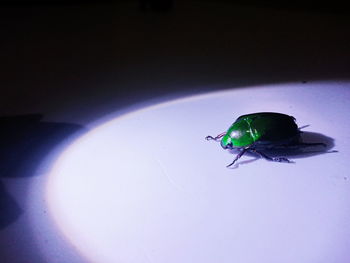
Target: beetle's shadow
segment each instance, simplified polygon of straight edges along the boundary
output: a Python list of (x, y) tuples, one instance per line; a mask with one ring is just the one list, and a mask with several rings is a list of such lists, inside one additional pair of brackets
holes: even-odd
[[(332, 150), (335, 146), (334, 139), (330, 137), (324, 135), (320, 133), (310, 132), (301, 132), (301, 141), (305, 143), (321, 143), (325, 145), (307, 146), (298, 146), (284, 147), (269, 149), (263, 151), (267, 156), (274, 157), (284, 157), (288, 158), (292, 163), (294, 159), (297, 159), (311, 157), (316, 155), (334, 153), (338, 151)], [(238, 168), (239, 165), (247, 164), (256, 161), (260, 159), (260, 156), (257, 154), (252, 152), (248, 152), (244, 154), (247, 156), (256, 157), (253, 159), (239, 161), (231, 168)], [(234, 155), (238, 153), (236, 150), (229, 151)]]

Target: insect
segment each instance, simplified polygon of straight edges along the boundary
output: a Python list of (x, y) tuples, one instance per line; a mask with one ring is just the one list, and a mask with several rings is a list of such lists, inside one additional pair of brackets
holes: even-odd
[(215, 137), (207, 136), (205, 140), (211, 140), (220, 141), (222, 148), (231, 150), (234, 149), (238, 150), (239, 152), (231, 163), (227, 167), (231, 166), (247, 152), (255, 153), (270, 161), (281, 162), (292, 162), (288, 159), (283, 157), (271, 157), (265, 154), (264, 151), (277, 148), (319, 146), (317, 145), (327, 146), (323, 143), (308, 143), (302, 142), (300, 134), (302, 133), (295, 122), (295, 118), (286, 114), (271, 112), (260, 112), (240, 116), (229, 128), (227, 131), (220, 134)]

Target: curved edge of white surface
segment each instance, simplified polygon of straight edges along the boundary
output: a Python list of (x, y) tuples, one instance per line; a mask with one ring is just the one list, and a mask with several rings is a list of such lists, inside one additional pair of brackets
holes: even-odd
[[(332, 83), (318, 83), (310, 85), (300, 84), (276, 85), (251, 89), (245, 88), (241, 90), (227, 90), (203, 94), (175, 100), (140, 109), (118, 117), (98, 126), (91, 131), (74, 141), (61, 155), (55, 163), (48, 182), (47, 195), (49, 209), (57, 225), (63, 232), (63, 237), (59, 244), (76, 260), (71, 262), (84, 262), (89, 259), (93, 262), (114, 262), (118, 260), (122, 262), (146, 262), (150, 260), (156, 262), (160, 262), (167, 259), (159, 254), (151, 253), (153, 243), (155, 251), (163, 249), (163, 253), (172, 254), (158, 235), (159, 240), (150, 240), (151, 233), (173, 233), (168, 229), (169, 225), (160, 222), (161, 218), (169, 220), (177, 220), (174, 229), (176, 238), (172, 244), (175, 250), (184, 252), (189, 258), (179, 256), (176, 260), (183, 262), (190, 262), (188, 258), (195, 261), (210, 262), (217, 260), (217, 256), (221, 254), (221, 262), (225, 262), (233, 257), (237, 260), (243, 259), (247, 262), (253, 262), (266, 256), (263, 252), (272, 249), (254, 242), (249, 244), (249, 239), (257, 233), (266, 238), (279, 247), (280, 252), (276, 252), (280, 261), (282, 252), (289, 257), (285, 262), (316, 262), (312, 251), (304, 251), (304, 258), (287, 254), (288, 246), (278, 244), (280, 231), (288, 231), (290, 237), (295, 237), (290, 240), (295, 246), (307, 246), (307, 240), (320, 241), (317, 245), (318, 249), (326, 250), (330, 245), (323, 236), (317, 233), (322, 225), (328, 225), (328, 231), (333, 231), (343, 242), (342, 246), (338, 247), (342, 252), (345, 245), (350, 243), (350, 241), (339, 232), (341, 229), (326, 222), (327, 210), (334, 215), (330, 217), (335, 220), (339, 217), (349, 217), (348, 211), (339, 211), (346, 204), (338, 200), (345, 197), (338, 194), (334, 197), (328, 196), (334, 189), (330, 189), (328, 184), (335, 184), (338, 190), (342, 193), (348, 188), (348, 183), (341, 181), (342, 176), (337, 177), (328, 166), (324, 170), (318, 165), (323, 162), (338, 162), (340, 171), (344, 171), (347, 160), (343, 158), (339, 161), (337, 155), (321, 156), (314, 158), (298, 159), (298, 164), (293, 166), (270, 163), (259, 160), (242, 166), (237, 172), (224, 168), (231, 156), (221, 150), (217, 145), (205, 143), (201, 141), (186, 141), (186, 136), (197, 136), (203, 139), (205, 135), (214, 133), (232, 122), (232, 114), (226, 97), (238, 98), (236, 103), (241, 103), (241, 108), (236, 105), (242, 113), (256, 111), (267, 111), (293, 112), (299, 112), (297, 119), (303, 123), (312, 120), (313, 131), (329, 131), (329, 121), (334, 111), (345, 111), (349, 109), (330, 109), (322, 114), (325, 120), (317, 120), (323, 103), (326, 98), (329, 105), (337, 105), (339, 100), (343, 100), (340, 104), (344, 106), (344, 101), (350, 95), (331, 97), (332, 92), (344, 92), (343, 86)], [(136, 175), (130, 182), (126, 179), (118, 182), (129, 186), (133, 195), (118, 188), (120, 192), (114, 197), (113, 181), (114, 176), (110, 172), (122, 168), (114, 166), (113, 159), (108, 157), (111, 152), (103, 152), (108, 147), (114, 151), (114, 141), (122, 136), (116, 136), (113, 140), (116, 130), (127, 135), (129, 130), (119, 131), (128, 123), (124, 121), (132, 121), (128, 125), (135, 128), (140, 125), (147, 136), (151, 136), (154, 126), (147, 127), (147, 123), (161, 123), (165, 126), (163, 132), (170, 132), (180, 125), (170, 126), (174, 123), (163, 123), (167, 119), (159, 115), (163, 110), (167, 116), (172, 116), (177, 124), (185, 124), (180, 120), (185, 116), (190, 120), (185, 123), (189, 128), (200, 115), (205, 116), (204, 123), (200, 122), (195, 123), (200, 127), (176, 132), (184, 141), (180, 143), (171, 144), (171, 149), (158, 146), (143, 159), (136, 158), (135, 149), (146, 149), (153, 146), (146, 142), (136, 143), (128, 138), (121, 141), (124, 150), (122, 156), (118, 152), (112, 152), (117, 156), (134, 160), (151, 176), (148, 181), (138, 175), (140, 171), (133, 167), (124, 166), (123, 171), (132, 172), (128, 176)], [(87, 146), (86, 150), (91, 153), (91, 147), (101, 147), (102, 160), (92, 159), (100, 163), (94, 168), (103, 170), (101, 175), (105, 176), (106, 185), (101, 184), (102, 178), (94, 178), (93, 172), (88, 180), (69, 181), (69, 177), (65, 178), (70, 188), (70, 195), (75, 194), (80, 181), (82, 185), (89, 187), (105, 187), (106, 191), (97, 193), (105, 195), (101, 200), (107, 203), (106, 207), (101, 206), (92, 199), (87, 203), (81, 200), (69, 209), (79, 209), (79, 205), (92, 206), (78, 217), (66, 217), (66, 226), (62, 225), (62, 216), (66, 215), (68, 202), (59, 193), (59, 189), (64, 189), (61, 182), (57, 181), (58, 177), (57, 169), (61, 169), (63, 174), (73, 167), (66, 164), (69, 158), (74, 158), (82, 154), (78, 149)], [(123, 230), (126, 218), (118, 223), (105, 222), (105, 226), (116, 227), (114, 231), (108, 232), (106, 228), (99, 229), (98, 225), (88, 224), (85, 232), (95, 226), (95, 231), (89, 244), (81, 245), (89, 239), (89, 233), (83, 233), (78, 222), (89, 218), (88, 210), (93, 211), (91, 216), (104, 220), (109, 216), (114, 220), (118, 220), (115, 214), (111, 215), (110, 206), (120, 209), (128, 203), (109, 202), (120, 194), (128, 199), (134, 210), (128, 212), (127, 216), (139, 218), (136, 211), (141, 211), (145, 222), (141, 223), (136, 220), (131, 222), (137, 231), (133, 232)], [(285, 208), (289, 207), (294, 212), (309, 214), (316, 220), (315, 216), (319, 215), (319, 222), (315, 222), (312, 229), (310, 224), (314, 222), (302, 216), (296, 216), (297, 220), (291, 224), (311, 235), (303, 239), (302, 235), (295, 235), (285, 222), (291, 214), (286, 210), (282, 214), (276, 214), (272, 217), (275, 209), (283, 209), (283, 201)], [(100, 254), (93, 250), (100, 246), (107, 237), (119, 246), (119, 251), (132, 253), (132, 246), (136, 246), (133, 257), (107, 255), (113, 251), (113, 246)], [(165, 155), (171, 153), (174, 149), (180, 153), (186, 153), (187, 157), (180, 156), (181, 163), (187, 165), (188, 176), (176, 176), (185, 170), (178, 167), (172, 166), (172, 157), (166, 159)], [(324, 206), (333, 205), (325, 210), (319, 205), (311, 194), (318, 194), (318, 187), (324, 187), (326, 197), (318, 196), (325, 202)], [(322, 89), (329, 94), (315, 95), (316, 100), (310, 101), (312, 94), (300, 97), (300, 92), (305, 88), (311, 89), (313, 93)], [(272, 105), (270, 101), (260, 100), (259, 105), (255, 103), (255, 98), (269, 98), (266, 94), (270, 94), (272, 90), (281, 96)], [(163, 195), (171, 200), (172, 207), (168, 211), (173, 217), (165, 216), (166, 204), (155, 200)], [(70, 253), (66, 240), (75, 245), (80, 254), (87, 256), (80, 258), (76, 253)], [(293, 101), (290, 94), (284, 91), (289, 85), (293, 85), (293, 91), (297, 91), (298, 99)], [(87, 197), (94, 193), (94, 189), (80, 190), (79, 200), (82, 196)], [(231, 206), (238, 211), (241, 218), (237, 221), (237, 217), (226, 210), (227, 206)], [(192, 156), (198, 156), (203, 159), (195, 162), (197, 167), (192, 167), (188, 160)], [(142, 203), (157, 215), (157, 204), (162, 213), (157, 216), (149, 214), (141, 205)], [(201, 239), (192, 236), (184, 243), (184, 231), (191, 231)], [(247, 92), (256, 92), (250, 94), (257, 94), (250, 102), (242, 100)], [(209, 110), (204, 107), (212, 99), (220, 101)], [(343, 157), (346, 152), (346, 145), (335, 144)], [(206, 229), (215, 243), (210, 241), (206, 242), (202, 232)], [(322, 178), (318, 177), (316, 172), (333, 173), (331, 177)], [(306, 204), (304, 208), (286, 197), (278, 200), (285, 195)], [(124, 245), (115, 234), (119, 231), (125, 235)], [(111, 141), (103, 141), (103, 147), (97, 143), (101, 139), (100, 134)], [(265, 188), (273, 192), (267, 197), (260, 191)], [(245, 235), (240, 227), (249, 225), (250, 229)], [(320, 262), (328, 262), (332, 255), (326, 255)], [(269, 238), (267, 229), (275, 227), (275, 234), (271, 233)], [(255, 218), (259, 214), (264, 213), (264, 205), (268, 212), (261, 218)], [(232, 242), (235, 235), (241, 238), (239, 243)], [(256, 255), (247, 255), (251, 248), (255, 249)], [(133, 187), (141, 180), (145, 187)], [(225, 244), (223, 237), (225, 230), (229, 243)], [(343, 262), (344, 256), (338, 253), (336, 258)], [(237, 184), (251, 192), (252, 196), (248, 195)], [(203, 165), (205, 157), (210, 161), (210, 165)], [(179, 115), (173, 107), (180, 104)], [(237, 224), (233, 229), (224, 228), (231, 224)], [(104, 216), (96, 216), (93, 207)], [(197, 151), (188, 148), (187, 145), (198, 147)], [(252, 170), (259, 171), (259, 177), (253, 175)], [(339, 138), (339, 132), (328, 135)], [(85, 163), (89, 159), (85, 154), (82, 158)], [(199, 248), (203, 249), (205, 255), (200, 256)], [(308, 184), (314, 184), (314, 188), (306, 189)], [(51, 194), (50, 189), (55, 189), (55, 197)], [(329, 90), (324, 85), (332, 86), (333, 91)], [(135, 193), (140, 195), (143, 199), (135, 198)], [(158, 140), (154, 137), (147, 137), (152, 141)], [(208, 209), (207, 204), (212, 208), (213, 215)], [(221, 223), (223, 232), (217, 230)], [(231, 175), (239, 172), (240, 176), (236, 177)], [(84, 165), (75, 161), (75, 166)], [(54, 173), (56, 181), (51, 181)], [(184, 213), (188, 215), (183, 222)], [(341, 223), (341, 227), (350, 228)], [(303, 109), (295, 108), (298, 104)], [(312, 172), (316, 173), (311, 175), (305, 172)], [(274, 221), (275, 216), (281, 220)], [(160, 192), (159, 187), (166, 189)], [(222, 248), (216, 247), (219, 242)], [(273, 203), (276, 197), (277, 205)], [(199, 167), (199, 163), (206, 167)], [(54, 210), (59, 207), (60, 212)], [(220, 219), (214, 215), (221, 215)], [(128, 148), (131, 152), (125, 153)], [(268, 173), (262, 172), (265, 168)], [(312, 111), (313, 104), (316, 109)], [(290, 100), (290, 105), (285, 104)], [(244, 198), (243, 204), (240, 198)], [(307, 224), (308, 228), (302, 227)], [(233, 189), (228, 188), (229, 184)], [(256, 220), (255, 224), (251, 220)], [(148, 229), (153, 229), (150, 233)], [(230, 254), (234, 250), (234, 255)], [(259, 207), (254, 206), (258, 203)], [(200, 214), (202, 219), (198, 218)], [(230, 191), (234, 190), (235, 194)]]

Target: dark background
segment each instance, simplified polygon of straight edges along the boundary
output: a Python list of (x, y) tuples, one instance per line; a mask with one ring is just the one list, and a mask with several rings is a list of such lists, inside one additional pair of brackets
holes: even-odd
[[(56, 146), (74, 134), (88, 130), (92, 123), (111, 113), (138, 105), (143, 102), (213, 90), (249, 87), (253, 85), (277, 84), (286, 82), (309, 83), (317, 81), (347, 81), (350, 77), (350, 62), (349, 9), (339, 1), (327, 2), (295, 1), (291, 3), (280, 1), (184, 1), (16, 1), (0, 1), (0, 226), (0, 262), (48, 262), (36, 245), (32, 224), (28, 215), (33, 207), (28, 205), (32, 181), (38, 180), (46, 174), (37, 174), (37, 168)], [(55, 236), (46, 236), (44, 229), (41, 239), (50, 244), (54, 243)], [(47, 218), (43, 207), (38, 213)], [(74, 262), (66, 259), (59, 262)]]
[(13, 0), (0, 3), (1, 34), (0, 49), (1, 60), (0, 71), (0, 83), (1, 93), (0, 114), (44, 113), (57, 117), (66, 111), (63, 121), (84, 118), (84, 122), (95, 120), (112, 110), (107, 105), (116, 103), (115, 108), (122, 107), (144, 100), (170, 94), (194, 93), (214, 85), (220, 88), (228, 88), (280, 82), (343, 79), (349, 78), (349, 10), (339, 1), (333, 1), (326, 4), (297, 1), (290, 2), (276, 1), (160, 1), (17, 1)]
[(39, 113), (66, 121), (91, 122), (118, 108), (169, 94), (193, 93), (214, 88), (229, 88), (282, 82), (345, 79), (349, 78), (349, 10), (337, 0), (326, 4), (296, 1), (291, 3), (280, 1), (104, 1), (13, 1), (4, 1), (0, 6), (1, 31), (0, 52), (1, 57), (0, 72), (0, 115), (30, 113)]

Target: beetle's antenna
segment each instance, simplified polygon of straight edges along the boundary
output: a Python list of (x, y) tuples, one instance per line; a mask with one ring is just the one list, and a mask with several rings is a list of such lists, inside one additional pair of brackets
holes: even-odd
[(297, 128), (300, 130), (303, 129), (310, 126), (311, 125), (305, 125)]
[(210, 140), (215, 140), (216, 141), (224, 136), (225, 136), (226, 132), (224, 132), (220, 134), (215, 137), (211, 136), (206, 136), (205, 139), (209, 141)]

